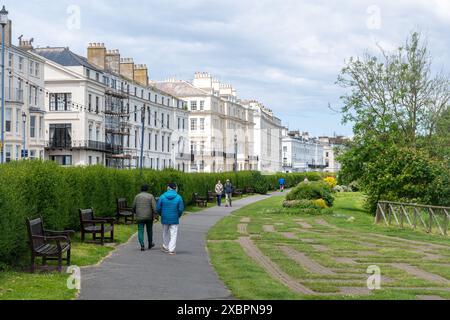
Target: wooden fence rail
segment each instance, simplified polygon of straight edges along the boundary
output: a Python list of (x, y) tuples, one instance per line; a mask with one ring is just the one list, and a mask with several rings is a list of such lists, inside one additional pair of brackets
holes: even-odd
[(416, 204), (385, 201), (378, 201), (375, 223), (379, 223), (384, 222), (387, 226), (396, 225), (404, 229), (405, 225), (413, 229), (422, 228), (429, 233), (438, 232), (447, 237), (450, 218), (450, 207), (445, 207), (422, 205)]

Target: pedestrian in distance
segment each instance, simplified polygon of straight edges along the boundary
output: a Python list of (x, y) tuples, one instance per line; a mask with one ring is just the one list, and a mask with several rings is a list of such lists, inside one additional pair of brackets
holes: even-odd
[(227, 179), (225, 185), (224, 184), (224, 189), (226, 200), (226, 207), (232, 207), (232, 197), (234, 189), (234, 188), (229, 179)]
[(141, 247), (141, 251), (145, 251), (144, 232), (144, 228), (147, 231), (148, 249), (152, 249), (155, 245), (153, 242), (153, 223), (157, 218), (156, 202), (154, 196), (149, 192), (149, 186), (146, 184), (141, 187), (141, 191), (135, 198), (133, 202), (133, 209), (135, 213), (138, 226), (138, 240)]
[(215, 187), (215, 189), (217, 200), (217, 204), (220, 208), (221, 207), (221, 203), (224, 190), (224, 188), (220, 180), (219, 180)]
[(282, 177), (280, 177), (279, 180), (280, 192), (284, 192), (285, 184), (285, 179)]
[(176, 248), (178, 232), (180, 220), (184, 210), (184, 203), (182, 198), (177, 192), (177, 185), (173, 183), (170, 183), (167, 188), (167, 192), (164, 193), (159, 199), (157, 205), (157, 211), (161, 217), (161, 222), (163, 229), (163, 244), (161, 249), (162, 251), (171, 255), (176, 255)]

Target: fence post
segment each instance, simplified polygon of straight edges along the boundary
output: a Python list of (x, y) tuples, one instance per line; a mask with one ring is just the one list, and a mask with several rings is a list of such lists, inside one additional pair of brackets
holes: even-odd
[(400, 205), (400, 211), (399, 209), (400, 219), (400, 227), (403, 229), (403, 205)]
[(428, 208), (429, 214), (429, 233), (432, 233), (433, 216), (433, 214), (431, 208)]

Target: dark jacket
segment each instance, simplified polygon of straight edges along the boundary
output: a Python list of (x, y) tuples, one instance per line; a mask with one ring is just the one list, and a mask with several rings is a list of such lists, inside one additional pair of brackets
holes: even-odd
[(136, 219), (138, 222), (145, 221), (153, 221), (157, 213), (156, 208), (156, 202), (154, 197), (152, 194), (145, 192), (140, 192), (135, 198), (133, 204), (133, 209), (136, 215)]
[(224, 186), (225, 195), (226, 194), (232, 194), (234, 190), (234, 188), (232, 184), (230, 183), (232, 182), (226, 182)]
[(184, 205), (183, 200), (180, 195), (179, 196), (175, 190), (169, 190), (160, 197), (157, 204), (157, 211), (161, 216), (161, 223), (164, 225), (179, 225), (179, 219), (182, 215), (184, 210)]

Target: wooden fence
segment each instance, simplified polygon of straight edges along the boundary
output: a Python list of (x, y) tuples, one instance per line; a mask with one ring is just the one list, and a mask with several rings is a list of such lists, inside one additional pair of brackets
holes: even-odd
[(448, 235), (448, 231), (450, 218), (450, 207), (445, 207), (422, 205), (417, 204), (403, 203), (384, 201), (378, 201), (375, 222), (378, 223), (384, 222), (387, 226), (395, 225), (404, 228), (405, 225), (413, 229), (422, 228), (428, 233), (438, 232), (444, 236)]

